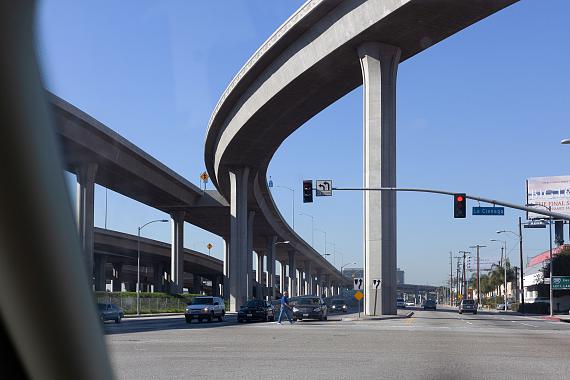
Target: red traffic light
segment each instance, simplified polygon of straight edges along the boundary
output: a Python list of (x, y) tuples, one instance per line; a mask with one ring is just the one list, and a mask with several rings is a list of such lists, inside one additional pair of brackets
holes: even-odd
[(454, 218), (466, 218), (467, 211), (466, 202), (466, 194), (462, 193), (458, 193), (460, 194), (454, 194)]

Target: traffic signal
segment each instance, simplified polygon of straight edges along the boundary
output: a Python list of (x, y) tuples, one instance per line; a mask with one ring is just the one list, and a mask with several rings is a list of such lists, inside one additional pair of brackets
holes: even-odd
[(303, 202), (306, 203), (312, 203), (313, 201), (312, 182), (312, 180), (304, 180), (303, 183)]
[(467, 211), (466, 202), (466, 194), (462, 193), (458, 194), (454, 194), (454, 218), (466, 218)]

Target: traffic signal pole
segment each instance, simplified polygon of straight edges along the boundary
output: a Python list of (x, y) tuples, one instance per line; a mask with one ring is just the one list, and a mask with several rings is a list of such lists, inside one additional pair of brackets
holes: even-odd
[[(549, 216), (555, 219), (570, 221), (570, 216), (568, 215), (557, 213), (547, 209), (543, 209), (532, 207), (515, 204), (499, 200), (481, 197), (475, 195), (465, 194), (465, 198), (491, 204), (533, 213), (541, 215)], [(461, 193), (434, 189), (414, 188), (378, 187), (380, 188), (337, 188), (333, 187), (332, 191), (382, 191), (417, 192), (439, 194), (455, 196)]]

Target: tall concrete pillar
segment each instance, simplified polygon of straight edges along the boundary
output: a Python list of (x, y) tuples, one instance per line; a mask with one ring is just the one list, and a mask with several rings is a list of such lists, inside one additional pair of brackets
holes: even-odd
[(323, 274), (323, 280), (322, 284), (323, 290), (323, 296), (325, 297), (329, 297), (330, 293), (329, 295), (330, 288), (329, 290), (329, 280), (328, 282), (329, 275), (325, 274), (324, 276)]
[(115, 264), (113, 270), (113, 292), (120, 292), (122, 291), (122, 287), (123, 277), (122, 272), (123, 264)]
[(97, 164), (93, 163), (89, 163), (76, 167), (77, 189), (77, 195), (76, 199), (77, 205), (76, 209), (78, 233), (81, 245), (85, 258), (86, 267), (90, 283), (92, 283), (93, 276), (94, 258), (93, 250), (94, 242), (94, 194), (95, 178), (97, 170)]
[(193, 280), (192, 285), (192, 293), (197, 294), (201, 294), (201, 292), (202, 280), (200, 275), (192, 273)]
[[(401, 51), (398, 47), (376, 42), (368, 42), (358, 47), (363, 77), (364, 111), (364, 188), (396, 187), (396, 77)], [(370, 315), (374, 314), (374, 304), (377, 303), (377, 313), (381, 315), (396, 314), (396, 192), (369, 191), (364, 193), (364, 232), (365, 314)], [(374, 301), (373, 279), (382, 279), (382, 289)]]
[(164, 291), (164, 270), (165, 266), (164, 263), (160, 262), (161, 263), (155, 263), (153, 266), (153, 279), (154, 291), (156, 292), (160, 292)]
[(256, 252), (256, 298), (259, 299), (263, 299), (263, 273), (264, 275), (263, 266), (263, 254)]
[(287, 276), (286, 265), (285, 261), (280, 261), (280, 269), (281, 267), (280, 276), (280, 291), (282, 295), (285, 290), (288, 290), (288, 285)]
[(277, 236), (271, 236), (267, 238), (266, 263), (267, 274), (266, 276), (267, 280), (268, 294), (267, 296), (268, 300), (274, 300), (276, 295), (275, 292), (275, 244), (277, 241)]
[(218, 276), (214, 276), (211, 281), (212, 281), (212, 295), (215, 296), (219, 296), (220, 294), (220, 277)]
[(184, 223), (185, 211), (177, 211), (172, 213), (171, 214), (171, 272), (170, 293), (173, 294), (182, 293), (184, 282)]
[(241, 305), (245, 304), (248, 294), (248, 278), (251, 271), (251, 264), (248, 271), (248, 261), (247, 256), (251, 254), (248, 248), (248, 212), (247, 208), (249, 168), (245, 167), (243, 168), (231, 168), (229, 172), (230, 182), (230, 244), (228, 266), (229, 264), (229, 291), (230, 311), (235, 312), (239, 311)]
[(288, 254), (288, 264), (289, 274), (288, 272), (289, 278), (289, 296), (294, 297), (298, 296), (297, 283), (297, 275), (296, 273), (297, 269), (296, 262), (295, 251), (289, 251)]
[(106, 269), (107, 257), (104, 255), (96, 255), (95, 258), (95, 291), (105, 291), (106, 287)]
[(253, 267), (253, 257), (254, 253), (253, 248), (253, 228), (255, 217), (255, 212), (251, 210), (248, 214), (247, 227), (247, 270), (246, 274), (247, 280), (247, 299), (251, 299), (253, 295), (253, 290), (256, 284)]
[(305, 279), (306, 285), (305, 283), (306, 290), (306, 294), (309, 295), (315, 295), (315, 293), (313, 287), (313, 286), (312, 263), (310, 261), (306, 261), (305, 264)]
[(223, 294), (223, 298), (229, 301), (230, 287), (230, 275), (229, 277), (230, 271), (230, 255), (229, 242), (227, 238), (223, 238), (223, 288), (222, 292)]

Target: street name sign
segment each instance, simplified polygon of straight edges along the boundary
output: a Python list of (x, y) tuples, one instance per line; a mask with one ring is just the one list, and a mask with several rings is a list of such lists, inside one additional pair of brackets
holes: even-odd
[(363, 278), (354, 278), (354, 290), (362, 290), (363, 288)]
[(473, 207), (472, 210), (472, 215), (486, 215), (503, 216), (504, 214), (504, 207)]
[(316, 196), (332, 196), (332, 180), (316, 180)]
[(552, 287), (553, 290), (568, 289), (570, 289), (570, 276), (553, 276)]

